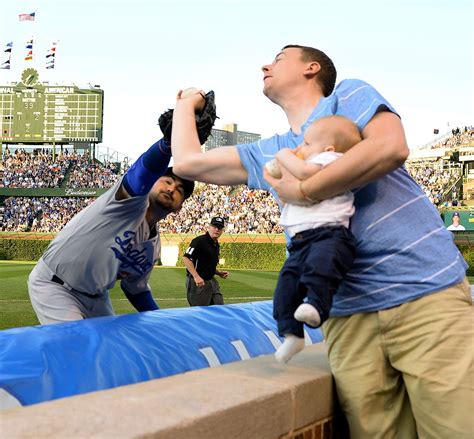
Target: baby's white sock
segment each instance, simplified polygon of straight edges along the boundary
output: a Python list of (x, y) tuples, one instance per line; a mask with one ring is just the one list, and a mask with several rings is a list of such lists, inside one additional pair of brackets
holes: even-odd
[(308, 303), (302, 303), (296, 310), (294, 314), (295, 319), (308, 325), (312, 327), (319, 327), (321, 323), (320, 315), (316, 308), (312, 305)]
[(305, 342), (304, 338), (298, 337), (292, 334), (287, 334), (283, 343), (278, 349), (275, 354), (277, 361), (281, 363), (287, 363), (294, 355), (303, 350), (305, 346)]

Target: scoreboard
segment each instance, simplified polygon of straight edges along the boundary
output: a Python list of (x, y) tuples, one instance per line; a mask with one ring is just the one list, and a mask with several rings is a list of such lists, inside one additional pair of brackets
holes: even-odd
[(39, 77), (37, 71), (31, 67), (22, 72), (21, 82), (11, 85), (0, 86), (0, 143), (28, 143), (35, 144), (54, 143), (58, 144), (79, 143), (102, 143), (103, 111), (103, 101), (104, 91), (98, 88), (81, 89), (74, 85), (53, 85), (38, 82)]

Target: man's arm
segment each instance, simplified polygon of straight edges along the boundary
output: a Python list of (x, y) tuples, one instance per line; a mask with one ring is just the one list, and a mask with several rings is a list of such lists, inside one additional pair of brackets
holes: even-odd
[(204, 285), (204, 280), (200, 277), (195, 268), (192, 260), (185, 256), (183, 256), (183, 262), (186, 268), (193, 277), (197, 286), (200, 286)]
[(398, 116), (390, 112), (379, 112), (371, 120), (362, 131), (362, 141), (355, 145), (340, 158), (311, 177), (301, 182), (282, 166), (282, 179), (273, 179), (265, 170), (265, 178), (275, 189), (283, 201), (299, 204), (310, 204), (305, 195), (314, 200), (322, 200), (366, 184), (380, 178), (401, 166), (408, 156), (409, 152), (402, 124)]
[(203, 154), (196, 129), (195, 112), (204, 101), (200, 93), (184, 98), (178, 98), (173, 115), (172, 139), (173, 165), (174, 172), (180, 177), (208, 183), (226, 185), (245, 184), (247, 180), (247, 172), (242, 165), (236, 146), (216, 148)]

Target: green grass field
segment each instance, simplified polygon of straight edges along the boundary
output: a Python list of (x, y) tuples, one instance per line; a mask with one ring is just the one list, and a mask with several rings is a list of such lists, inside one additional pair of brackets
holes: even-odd
[[(30, 303), (27, 290), (27, 278), (35, 263), (7, 261), (0, 261), (0, 330), (17, 327), (37, 325), (38, 321)], [(228, 279), (220, 281), (221, 289), (226, 304), (272, 299), (277, 280), (278, 272), (273, 272), (246, 270), (229, 270), (230, 274)], [(170, 308), (187, 307), (185, 284), (185, 268), (158, 267), (153, 270), (150, 281), (154, 296), (161, 308)], [(125, 297), (117, 283), (116, 287), (111, 292), (111, 298), (116, 314), (123, 314), (136, 312)]]

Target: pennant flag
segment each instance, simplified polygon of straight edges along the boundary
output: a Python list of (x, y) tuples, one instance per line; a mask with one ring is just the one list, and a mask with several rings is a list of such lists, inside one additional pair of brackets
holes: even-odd
[(35, 19), (35, 12), (27, 14), (19, 14), (19, 21), (34, 21)]
[(51, 48), (47, 50), (46, 59), (46, 69), (54, 69), (55, 67), (55, 59), (57, 42), (56, 40), (54, 43), (53, 41)]
[(10, 65), (11, 55), (12, 50), (13, 42), (8, 42), (10, 43), (7, 43), (5, 48), (4, 53), (8, 53), (8, 59), (1, 64), (0, 69), (10, 69)]
[(56, 48), (57, 42), (53, 42), (52, 45), (52, 47), (47, 51), (46, 58), (53, 57), (55, 57)]
[(31, 39), (27, 41), (26, 48), (27, 50), (28, 48), (28, 52), (25, 58), (24, 57), (25, 61), (32, 60), (33, 58), (33, 38), (31, 38)]

